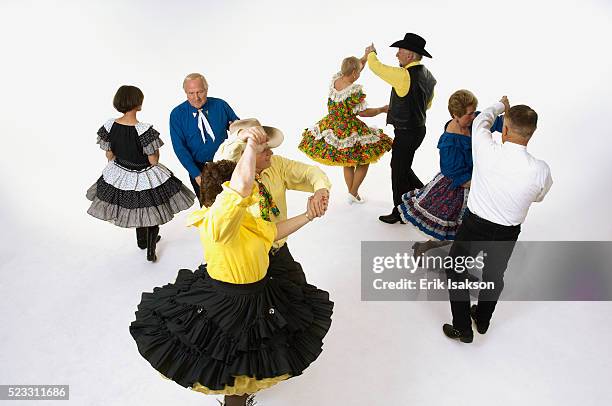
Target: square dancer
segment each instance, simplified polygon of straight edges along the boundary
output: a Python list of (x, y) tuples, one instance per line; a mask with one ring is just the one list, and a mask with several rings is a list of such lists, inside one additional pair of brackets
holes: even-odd
[(231, 123), (239, 119), (228, 103), (221, 99), (208, 96), (208, 84), (204, 76), (199, 73), (193, 73), (186, 76), (183, 82), (183, 87), (187, 100), (175, 107), (172, 111), (170, 117), (170, 132), (172, 145), (177, 157), (183, 166), (188, 172), (191, 183), (195, 193), (199, 196), (201, 177), (201, 172), (205, 163), (211, 161), (220, 145), (227, 139), (227, 131)]
[[(537, 126), (537, 112), (525, 105), (516, 105), (511, 108), (505, 95), (499, 102), (484, 110), (473, 122), (472, 143), (473, 171), (466, 212), (449, 255), (454, 258), (478, 255), (481, 251), (485, 253), (482, 282), (493, 282), (493, 289), (480, 289), (478, 304), (470, 307), (469, 288), (448, 289), (453, 319), (452, 324), (444, 324), (443, 331), (447, 337), (469, 343), (473, 341), (471, 318), (475, 321), (478, 333), (484, 334), (488, 330), (491, 318), (504, 286), (504, 273), (531, 203), (542, 201), (552, 185), (550, 169), (546, 163), (533, 157), (526, 148)], [(496, 117), (505, 111), (502, 133), (502, 144), (494, 142), (490, 129)], [(466, 279), (466, 274), (449, 268), (447, 275), (449, 282), (457, 282), (460, 287)]]
[(391, 166), (391, 175), (393, 198), (393, 208), (391, 214), (379, 216), (379, 220), (391, 224), (402, 221), (397, 206), (402, 203), (402, 196), (409, 191), (422, 188), (423, 184), (411, 168), (415, 153), (421, 144), (426, 133), (426, 112), (430, 107), (433, 99), (436, 80), (430, 72), (421, 62), (422, 56), (432, 57), (425, 49), (426, 41), (418, 35), (408, 32), (403, 39), (395, 42), (390, 46), (398, 48), (396, 56), (399, 62), (399, 67), (385, 65), (378, 60), (375, 49), (373, 45), (366, 48), (368, 65), (372, 72), (392, 86), (390, 100), (387, 115), (387, 123), (394, 126), (394, 139), (392, 147)]

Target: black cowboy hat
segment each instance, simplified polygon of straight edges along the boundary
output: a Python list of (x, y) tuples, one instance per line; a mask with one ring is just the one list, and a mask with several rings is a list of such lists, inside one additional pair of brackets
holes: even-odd
[(426, 42), (422, 37), (416, 34), (412, 33), (406, 33), (404, 39), (397, 41), (390, 45), (390, 47), (396, 47), (406, 49), (427, 57), (432, 58), (432, 56), (424, 49)]

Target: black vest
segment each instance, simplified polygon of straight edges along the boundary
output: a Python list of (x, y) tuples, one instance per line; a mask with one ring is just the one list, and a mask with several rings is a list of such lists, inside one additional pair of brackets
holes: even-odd
[(410, 85), (408, 93), (403, 97), (399, 97), (394, 88), (392, 88), (387, 117), (387, 124), (391, 124), (397, 129), (410, 129), (425, 126), (426, 114), (427, 107), (433, 96), (433, 92), (436, 80), (424, 65), (419, 64), (410, 67), (407, 69), (410, 76)]

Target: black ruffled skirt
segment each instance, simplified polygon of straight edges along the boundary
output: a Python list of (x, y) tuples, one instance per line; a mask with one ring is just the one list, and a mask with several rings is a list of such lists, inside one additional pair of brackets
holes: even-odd
[(249, 392), (237, 390), (235, 381), (237, 377), (271, 382), (282, 376), (291, 377), (299, 375), (322, 353), (322, 341), (330, 328), (333, 305), (327, 293), (311, 285), (299, 286), (283, 277), (266, 277), (260, 281), (250, 284), (231, 284), (212, 279), (203, 264), (195, 272), (185, 269), (180, 269), (175, 283), (155, 288), (152, 293), (143, 293), (134, 321), (130, 324), (130, 332), (137, 344), (140, 354), (161, 374), (183, 386), (209, 393), (239, 394), (253, 392), (253, 384)]

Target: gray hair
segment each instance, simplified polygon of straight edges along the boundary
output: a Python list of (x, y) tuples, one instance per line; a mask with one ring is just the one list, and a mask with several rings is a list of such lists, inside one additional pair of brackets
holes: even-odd
[(421, 61), (423, 56), (418, 53), (413, 51), (408, 51), (412, 54), (414, 62), (415, 61)]
[(191, 73), (187, 75), (183, 81), (183, 90), (185, 87), (185, 83), (190, 80), (193, 80), (200, 79), (205, 89), (208, 89), (208, 84), (205, 78), (202, 74), (198, 73)]

